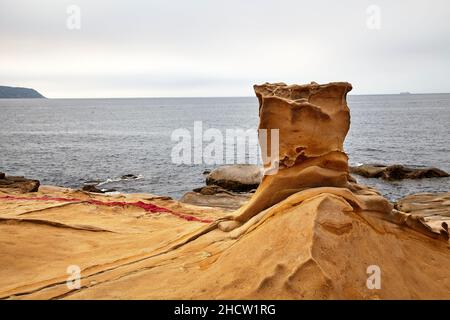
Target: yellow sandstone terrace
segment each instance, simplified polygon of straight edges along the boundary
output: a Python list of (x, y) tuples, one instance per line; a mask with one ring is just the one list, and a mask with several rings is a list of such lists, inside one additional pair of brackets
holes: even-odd
[[(349, 83), (340, 82), (321, 85), (313, 83), (307, 85), (265, 84), (254, 87), (260, 106), (260, 129), (279, 129), (280, 145), (278, 173), (265, 176), (252, 198), (235, 212), (219, 208), (194, 206), (163, 197), (146, 194), (95, 195), (91, 193), (42, 185), (37, 192), (21, 193), (20, 189), (0, 189), (0, 298), (7, 299), (399, 299), (450, 299), (450, 250), (448, 234), (448, 195), (439, 195), (439, 214), (427, 221), (433, 206), (402, 202), (395, 208), (375, 190), (349, 181), (348, 159), (342, 147), (350, 124), (350, 115), (345, 96), (352, 89)], [(81, 282), (79, 289), (67, 284), (69, 266), (80, 267)], [(379, 270), (377, 285), (373, 285), (373, 270)]]

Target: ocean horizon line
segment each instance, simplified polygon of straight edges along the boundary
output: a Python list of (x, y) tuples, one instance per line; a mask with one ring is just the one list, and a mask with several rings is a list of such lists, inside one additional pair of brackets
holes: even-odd
[[(212, 99), (235, 98), (256, 98), (256, 96), (247, 96), (160, 96), (124, 97), (55, 97), (35, 98), (1, 98), (0, 100), (34, 99), (66, 100), (91, 100), (98, 99), (96, 100), (109, 99), (123, 100), (128, 99)], [(418, 93), (408, 92), (401, 92), (399, 93), (386, 93), (352, 94), (348, 94), (348, 96), (394, 96), (417, 95), (441, 95), (450, 94), (450, 92), (422, 92)]]

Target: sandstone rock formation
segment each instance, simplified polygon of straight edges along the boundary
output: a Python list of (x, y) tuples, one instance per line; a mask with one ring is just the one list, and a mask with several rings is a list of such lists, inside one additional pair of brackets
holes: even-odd
[(409, 167), (401, 165), (396, 165), (368, 164), (363, 164), (363, 165), (352, 167), (350, 167), (350, 172), (356, 174), (369, 178), (381, 178), (387, 180), (416, 179), (444, 177), (449, 177), (450, 175), (446, 172), (437, 168), (431, 167), (421, 168), (423, 167)]
[[(218, 207), (226, 209), (238, 209), (248, 202), (250, 198), (256, 190), (260, 183), (263, 175), (263, 172), (261, 167), (257, 165), (247, 164), (246, 165), (238, 164), (234, 165), (228, 165), (220, 167), (214, 170), (219, 172), (228, 179), (232, 176), (236, 176), (236, 171), (245, 176), (254, 176), (252, 173), (258, 172), (259, 179), (253, 178), (251, 185), (255, 187), (248, 192), (236, 191), (232, 189), (244, 190), (250, 189), (248, 184), (243, 188), (236, 188), (236, 184), (240, 183), (244, 180), (237, 177), (237, 179), (231, 178), (233, 181), (228, 180), (220, 186), (213, 184), (208, 180), (209, 184), (203, 187), (197, 188), (192, 191), (186, 193), (180, 198), (180, 202), (202, 206)], [(357, 182), (355, 178), (348, 174), (348, 181), (355, 183)], [(207, 170), (202, 174), (208, 174), (212, 171)]]
[(260, 183), (263, 176), (263, 172), (261, 167), (255, 165), (245, 164), (240, 164), (236, 165), (230, 165), (219, 167), (215, 169), (209, 173), (206, 179), (206, 185), (216, 185), (228, 190), (239, 192), (246, 192), (257, 188)]
[[(261, 128), (280, 128), (280, 169), (275, 175), (265, 175), (252, 199), (233, 214), (218, 208), (195, 206), (151, 195), (104, 195), (44, 186), (36, 193), (18, 195), (0, 191), (0, 298), (9, 299), (400, 299), (450, 299), (450, 261), (447, 219), (438, 226), (438, 219), (425, 220), (437, 212), (417, 204), (417, 198), (410, 202), (399, 202), (396, 210), (374, 190), (349, 181), (347, 159), (342, 146), (349, 124), (349, 114), (344, 95), (352, 88), (348, 83), (319, 84), (289, 86), (282, 84), (268, 84), (255, 87), (260, 103)], [(79, 266), (81, 279), (79, 289), (67, 286), (68, 266)], [(375, 288), (368, 285), (370, 266), (381, 270), (381, 287)], [(439, 196), (438, 208), (447, 207), (448, 196)], [(208, 193), (217, 191), (206, 189), (199, 192)]]
[(26, 193), (27, 192), (37, 192), (40, 184), (38, 180), (27, 179), (22, 176), (6, 176), (5, 173), (0, 172), (0, 189), (8, 190), (8, 189), (13, 191)]
[[(269, 144), (268, 151), (269, 157), (278, 159), (279, 169), (275, 175), (265, 175), (263, 179), (251, 201), (234, 214), (233, 219), (239, 223), (246, 221), (262, 211), (282, 201), (291, 195), (310, 188), (328, 187), (332, 188), (343, 188), (356, 194), (360, 193), (360, 187), (349, 181), (348, 158), (343, 149), (343, 144), (350, 125), (350, 116), (349, 109), (346, 103), (346, 95), (352, 88), (349, 83), (340, 82), (323, 85), (313, 83), (306, 85), (287, 85), (282, 83), (255, 85), (254, 88), (259, 101), (260, 129), (279, 129), (279, 154), (273, 154)], [(388, 202), (378, 194), (367, 189), (361, 192), (363, 198), (367, 198), (371, 210), (386, 212), (390, 211)], [(224, 223), (220, 226), (224, 229), (234, 228), (237, 224)], [(270, 164), (269, 160), (264, 163), (265, 169), (269, 169)], [(270, 142), (270, 130), (267, 138)]]
[[(0, 299), (450, 299), (450, 264), (449, 243), (431, 238), (427, 235), (410, 228), (390, 222), (377, 213), (357, 208), (358, 199), (349, 191), (342, 188), (312, 188), (295, 194), (265, 211), (264, 217), (256, 223), (248, 223), (232, 232), (224, 232), (207, 222), (221, 218), (225, 213), (219, 209), (195, 207), (152, 195), (114, 195), (88, 194), (80, 191), (51, 187), (41, 187), (38, 193), (15, 196), (0, 192)], [(372, 289), (367, 286), (367, 267), (377, 265), (381, 271), (381, 289)], [(81, 276), (79, 289), (67, 286), (68, 266), (79, 266)], [(150, 212), (125, 203), (137, 203), (154, 204), (155, 212)]]
[(409, 195), (397, 201), (394, 205), (396, 210), (394, 212), (399, 214), (403, 223), (432, 237), (437, 238), (449, 239), (450, 211), (450, 192), (446, 193), (425, 193)]

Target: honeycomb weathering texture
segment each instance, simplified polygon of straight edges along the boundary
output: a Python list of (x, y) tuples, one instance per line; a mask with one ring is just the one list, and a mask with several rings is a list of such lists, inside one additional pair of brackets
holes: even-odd
[[(255, 194), (249, 203), (236, 212), (235, 219), (239, 221), (245, 221), (261, 211), (268, 208), (295, 193), (308, 188), (319, 187), (349, 187), (348, 178), (348, 158), (343, 149), (343, 144), (350, 125), (350, 113), (346, 101), (346, 95), (352, 88), (351, 84), (344, 82), (337, 82), (321, 85), (314, 83), (304, 85), (287, 85), (283, 83), (266, 84), (253, 86), (260, 105), (259, 110), (260, 121), (259, 129), (267, 129), (267, 141), (271, 141), (270, 136), (270, 129), (279, 129), (279, 156), (272, 152), (270, 143), (266, 144), (268, 156), (279, 158), (279, 171), (275, 174), (265, 176)], [(265, 169), (270, 166), (270, 162), (264, 160)]]
[(350, 113), (346, 101), (346, 95), (352, 88), (351, 84), (344, 82), (338, 82), (322, 85), (312, 83), (308, 85), (287, 85), (283, 83), (256, 85), (254, 87), (260, 106), (259, 110), (260, 120), (259, 129), (279, 129), (280, 137), (280, 164), (290, 167), (303, 158), (308, 158), (322, 156), (334, 151), (343, 152), (343, 144), (350, 125)]
[[(449, 194), (411, 196), (397, 202), (396, 209), (376, 191), (348, 180), (348, 158), (341, 148), (349, 126), (349, 113), (344, 97), (351, 87), (348, 83), (334, 83), (323, 85), (313, 83), (305, 86), (270, 84), (254, 87), (260, 102), (261, 128), (279, 128), (283, 159), (280, 169), (275, 175), (266, 175), (250, 201), (234, 213), (217, 208), (188, 205), (169, 198), (146, 194), (95, 194), (43, 185), (36, 193), (19, 195), (16, 190), (0, 190), (0, 299), (416, 299), (450, 299), (450, 265), (448, 225)], [(375, 290), (367, 286), (369, 266), (378, 266), (381, 271), (381, 288)], [(69, 265), (78, 265), (81, 271), (80, 288), (75, 290), (67, 285)]]

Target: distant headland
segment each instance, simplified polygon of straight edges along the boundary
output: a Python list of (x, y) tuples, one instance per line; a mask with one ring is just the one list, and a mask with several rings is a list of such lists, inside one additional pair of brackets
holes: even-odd
[(35, 90), (30, 88), (17, 87), (1, 86), (0, 87), (0, 99), (4, 99), (11, 98), (11, 99), (18, 98), (45, 98), (45, 97)]

